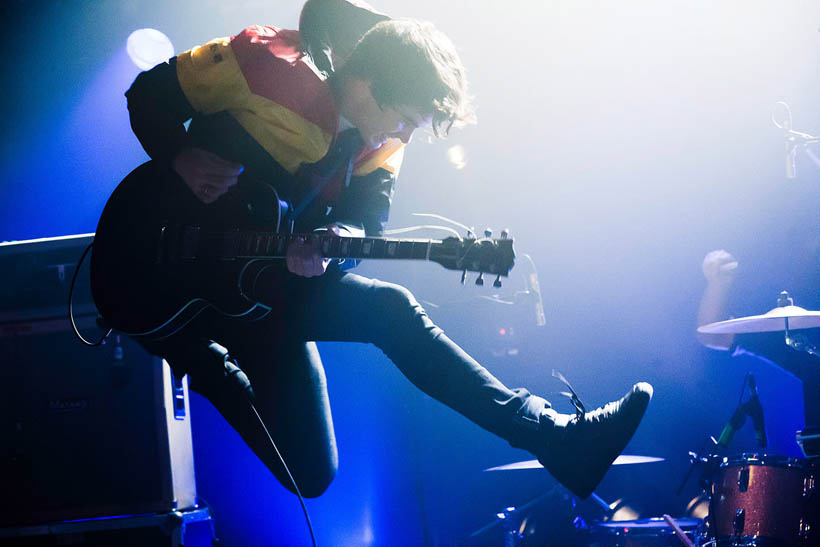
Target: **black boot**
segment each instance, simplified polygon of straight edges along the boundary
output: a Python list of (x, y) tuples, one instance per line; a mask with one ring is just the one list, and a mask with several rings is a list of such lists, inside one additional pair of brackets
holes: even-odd
[(577, 411), (576, 415), (560, 414), (550, 408), (544, 410), (540, 418), (540, 430), (545, 442), (543, 449), (537, 454), (539, 462), (560, 482), (576, 495), (582, 498), (588, 497), (598, 485), (611, 465), (632, 437), (642, 418), (653, 393), (651, 384), (642, 382), (637, 384), (623, 397), (591, 412), (586, 412), (573, 390), (572, 399)]

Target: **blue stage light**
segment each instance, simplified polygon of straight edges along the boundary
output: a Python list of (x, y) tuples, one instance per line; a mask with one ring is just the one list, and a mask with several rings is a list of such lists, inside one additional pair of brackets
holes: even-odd
[(149, 28), (143, 28), (135, 31), (130, 34), (127, 40), (127, 52), (133, 62), (142, 70), (147, 70), (168, 59), (174, 56), (174, 48), (169, 38), (163, 33), (158, 30)]

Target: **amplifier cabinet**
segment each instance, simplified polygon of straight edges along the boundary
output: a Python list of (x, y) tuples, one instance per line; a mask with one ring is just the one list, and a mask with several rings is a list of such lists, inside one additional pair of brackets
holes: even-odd
[(81, 520), (13, 528), (0, 528), (0, 547), (35, 547), (70, 545), (80, 545), (90, 547), (211, 547), (217, 543), (214, 532), (213, 520), (207, 507), (199, 507), (182, 511), (145, 515), (125, 516), (113, 518)]
[[(6, 527), (105, 516), (166, 512), (195, 506), (196, 499), (187, 379), (175, 379), (166, 362), (151, 355), (129, 338), (113, 333), (101, 347), (88, 347), (76, 340), (66, 316), (69, 275), (87, 240), (62, 238), (0, 245), (0, 267), (15, 264), (13, 279), (5, 277), (0, 309), (0, 527)], [(81, 331), (99, 335), (87, 288), (80, 292), (78, 325)], [(39, 294), (35, 302), (20, 301), (20, 294)], [(88, 286), (87, 276), (80, 276), (78, 284)], [(20, 285), (17, 291), (8, 284)]]

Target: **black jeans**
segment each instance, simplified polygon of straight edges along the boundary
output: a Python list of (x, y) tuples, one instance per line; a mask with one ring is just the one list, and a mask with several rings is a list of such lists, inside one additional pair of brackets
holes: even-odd
[(256, 281), (254, 297), (273, 308), (268, 317), (254, 323), (211, 314), (203, 316), (177, 336), (161, 344), (146, 345), (149, 350), (165, 357), (178, 374), (189, 373), (191, 388), (208, 398), (282, 483), (290, 489), (289, 480), (246, 402), (226, 383), (220, 367), (207, 354), (202, 339), (212, 339), (227, 347), (252, 382), (258, 409), (304, 495), (314, 497), (324, 492), (336, 474), (338, 457), (323, 368), (315, 341), (343, 341), (371, 343), (380, 348), (415, 386), (516, 447), (536, 453), (540, 450), (539, 418), (549, 403), (523, 389), (510, 390), (453, 342), (433, 322), (408, 290), (398, 285), (332, 270), (320, 277), (304, 278), (285, 273), (277, 266), (263, 272)]

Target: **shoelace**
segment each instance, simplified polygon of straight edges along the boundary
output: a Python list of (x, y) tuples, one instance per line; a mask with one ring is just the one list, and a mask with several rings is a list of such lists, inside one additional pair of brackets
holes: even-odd
[(570, 399), (570, 401), (576, 411), (576, 415), (580, 421), (586, 413), (586, 408), (569, 382), (561, 373), (554, 369), (552, 371), (552, 376), (562, 382), (569, 390), (569, 392), (560, 392), (560, 395), (564, 396)]

